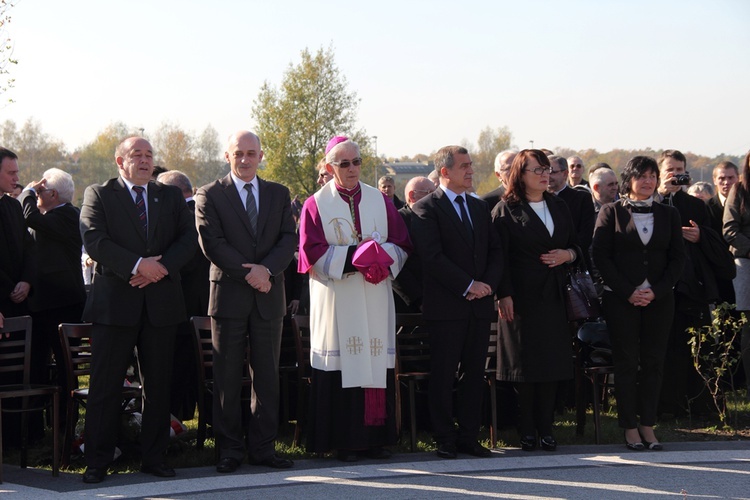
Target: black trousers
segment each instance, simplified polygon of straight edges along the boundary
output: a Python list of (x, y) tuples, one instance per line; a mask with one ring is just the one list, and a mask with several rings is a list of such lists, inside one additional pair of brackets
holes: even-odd
[[(245, 438), (247, 439), (248, 451), (251, 460), (258, 461), (268, 458), (275, 453), (275, 440), (277, 436), (279, 417), (279, 362), (283, 317), (267, 320), (261, 317), (256, 308), (248, 318), (212, 318), (212, 337), (214, 352), (213, 373), (214, 377), (213, 418), (214, 433), (221, 458), (234, 458), (241, 461), (245, 455)], [(243, 429), (241, 399), (243, 366), (248, 340), (250, 352), (250, 375), (252, 380), (251, 415), (248, 430)]]
[[(429, 406), (434, 438), (440, 444), (471, 444), (477, 440), (481, 421), (482, 398), (484, 386), (484, 370), (490, 335), (490, 320), (472, 318), (467, 320), (449, 321), (429, 321), (431, 363), (429, 387)], [(453, 388), (460, 363), (461, 377), (458, 386), (456, 415), (458, 422), (458, 431), (456, 431), (453, 418)]]
[(85, 423), (85, 457), (87, 466), (93, 468), (105, 468), (112, 462), (120, 425), (121, 393), (127, 367), (135, 347), (143, 390), (142, 422), (140, 438), (142, 465), (150, 466), (162, 463), (169, 442), (170, 420), (169, 403), (175, 333), (177, 325), (160, 327), (153, 326), (144, 313), (137, 325), (133, 327), (103, 325), (94, 323), (92, 330), (92, 352), (90, 386)]
[(617, 402), (619, 426), (626, 429), (637, 428), (639, 415), (641, 425), (652, 426), (656, 423), (657, 409), (663, 375), (665, 354), (674, 313), (674, 297), (671, 292), (661, 299), (655, 300), (645, 307), (636, 307), (612, 292), (605, 291), (603, 297), (604, 312), (610, 334), (613, 354), (615, 377), (615, 394)]

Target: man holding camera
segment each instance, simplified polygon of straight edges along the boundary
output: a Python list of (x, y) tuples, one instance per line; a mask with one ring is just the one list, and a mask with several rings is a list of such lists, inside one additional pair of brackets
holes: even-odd
[(710, 323), (709, 304), (717, 302), (719, 298), (716, 276), (723, 276), (731, 259), (721, 237), (711, 227), (710, 216), (706, 204), (699, 199), (687, 194), (685, 189), (692, 182), (686, 169), (687, 159), (681, 152), (676, 150), (665, 150), (659, 158), (660, 180), (656, 201), (673, 206), (679, 210), (682, 223), (682, 230), (687, 258), (682, 276), (675, 287), (675, 315), (670, 336), (660, 399), (659, 412), (678, 416), (690, 411), (694, 414), (705, 411), (707, 401), (694, 401), (701, 392), (702, 384), (694, 370), (688, 341), (690, 334), (686, 331), (692, 327), (699, 327)]

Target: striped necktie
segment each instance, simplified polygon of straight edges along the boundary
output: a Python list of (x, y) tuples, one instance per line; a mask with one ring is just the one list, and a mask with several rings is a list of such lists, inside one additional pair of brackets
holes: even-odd
[(138, 212), (139, 219), (141, 223), (144, 236), (147, 236), (148, 230), (146, 207), (144, 196), (143, 194), (145, 190), (145, 188), (141, 186), (133, 186), (132, 190), (133, 189), (136, 193), (136, 197), (135, 201)]

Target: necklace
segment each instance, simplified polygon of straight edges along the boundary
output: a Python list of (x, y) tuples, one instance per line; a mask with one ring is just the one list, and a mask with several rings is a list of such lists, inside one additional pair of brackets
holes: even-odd
[(354, 225), (354, 231), (352, 235), (358, 240), (356, 241), (361, 241), (361, 235), (357, 232), (356, 227), (356, 221), (354, 201), (354, 197), (361, 192), (361, 186), (358, 185), (356, 191), (351, 194), (348, 194), (341, 191), (338, 191), (341, 196), (348, 198), (348, 201), (352, 222)]

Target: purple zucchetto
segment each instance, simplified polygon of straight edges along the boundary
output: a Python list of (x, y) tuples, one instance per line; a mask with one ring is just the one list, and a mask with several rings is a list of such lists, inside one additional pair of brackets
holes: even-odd
[(327, 145), (325, 151), (326, 154), (338, 144), (345, 141), (349, 140), (348, 137), (342, 136), (336, 136), (331, 139), (330, 140)]

